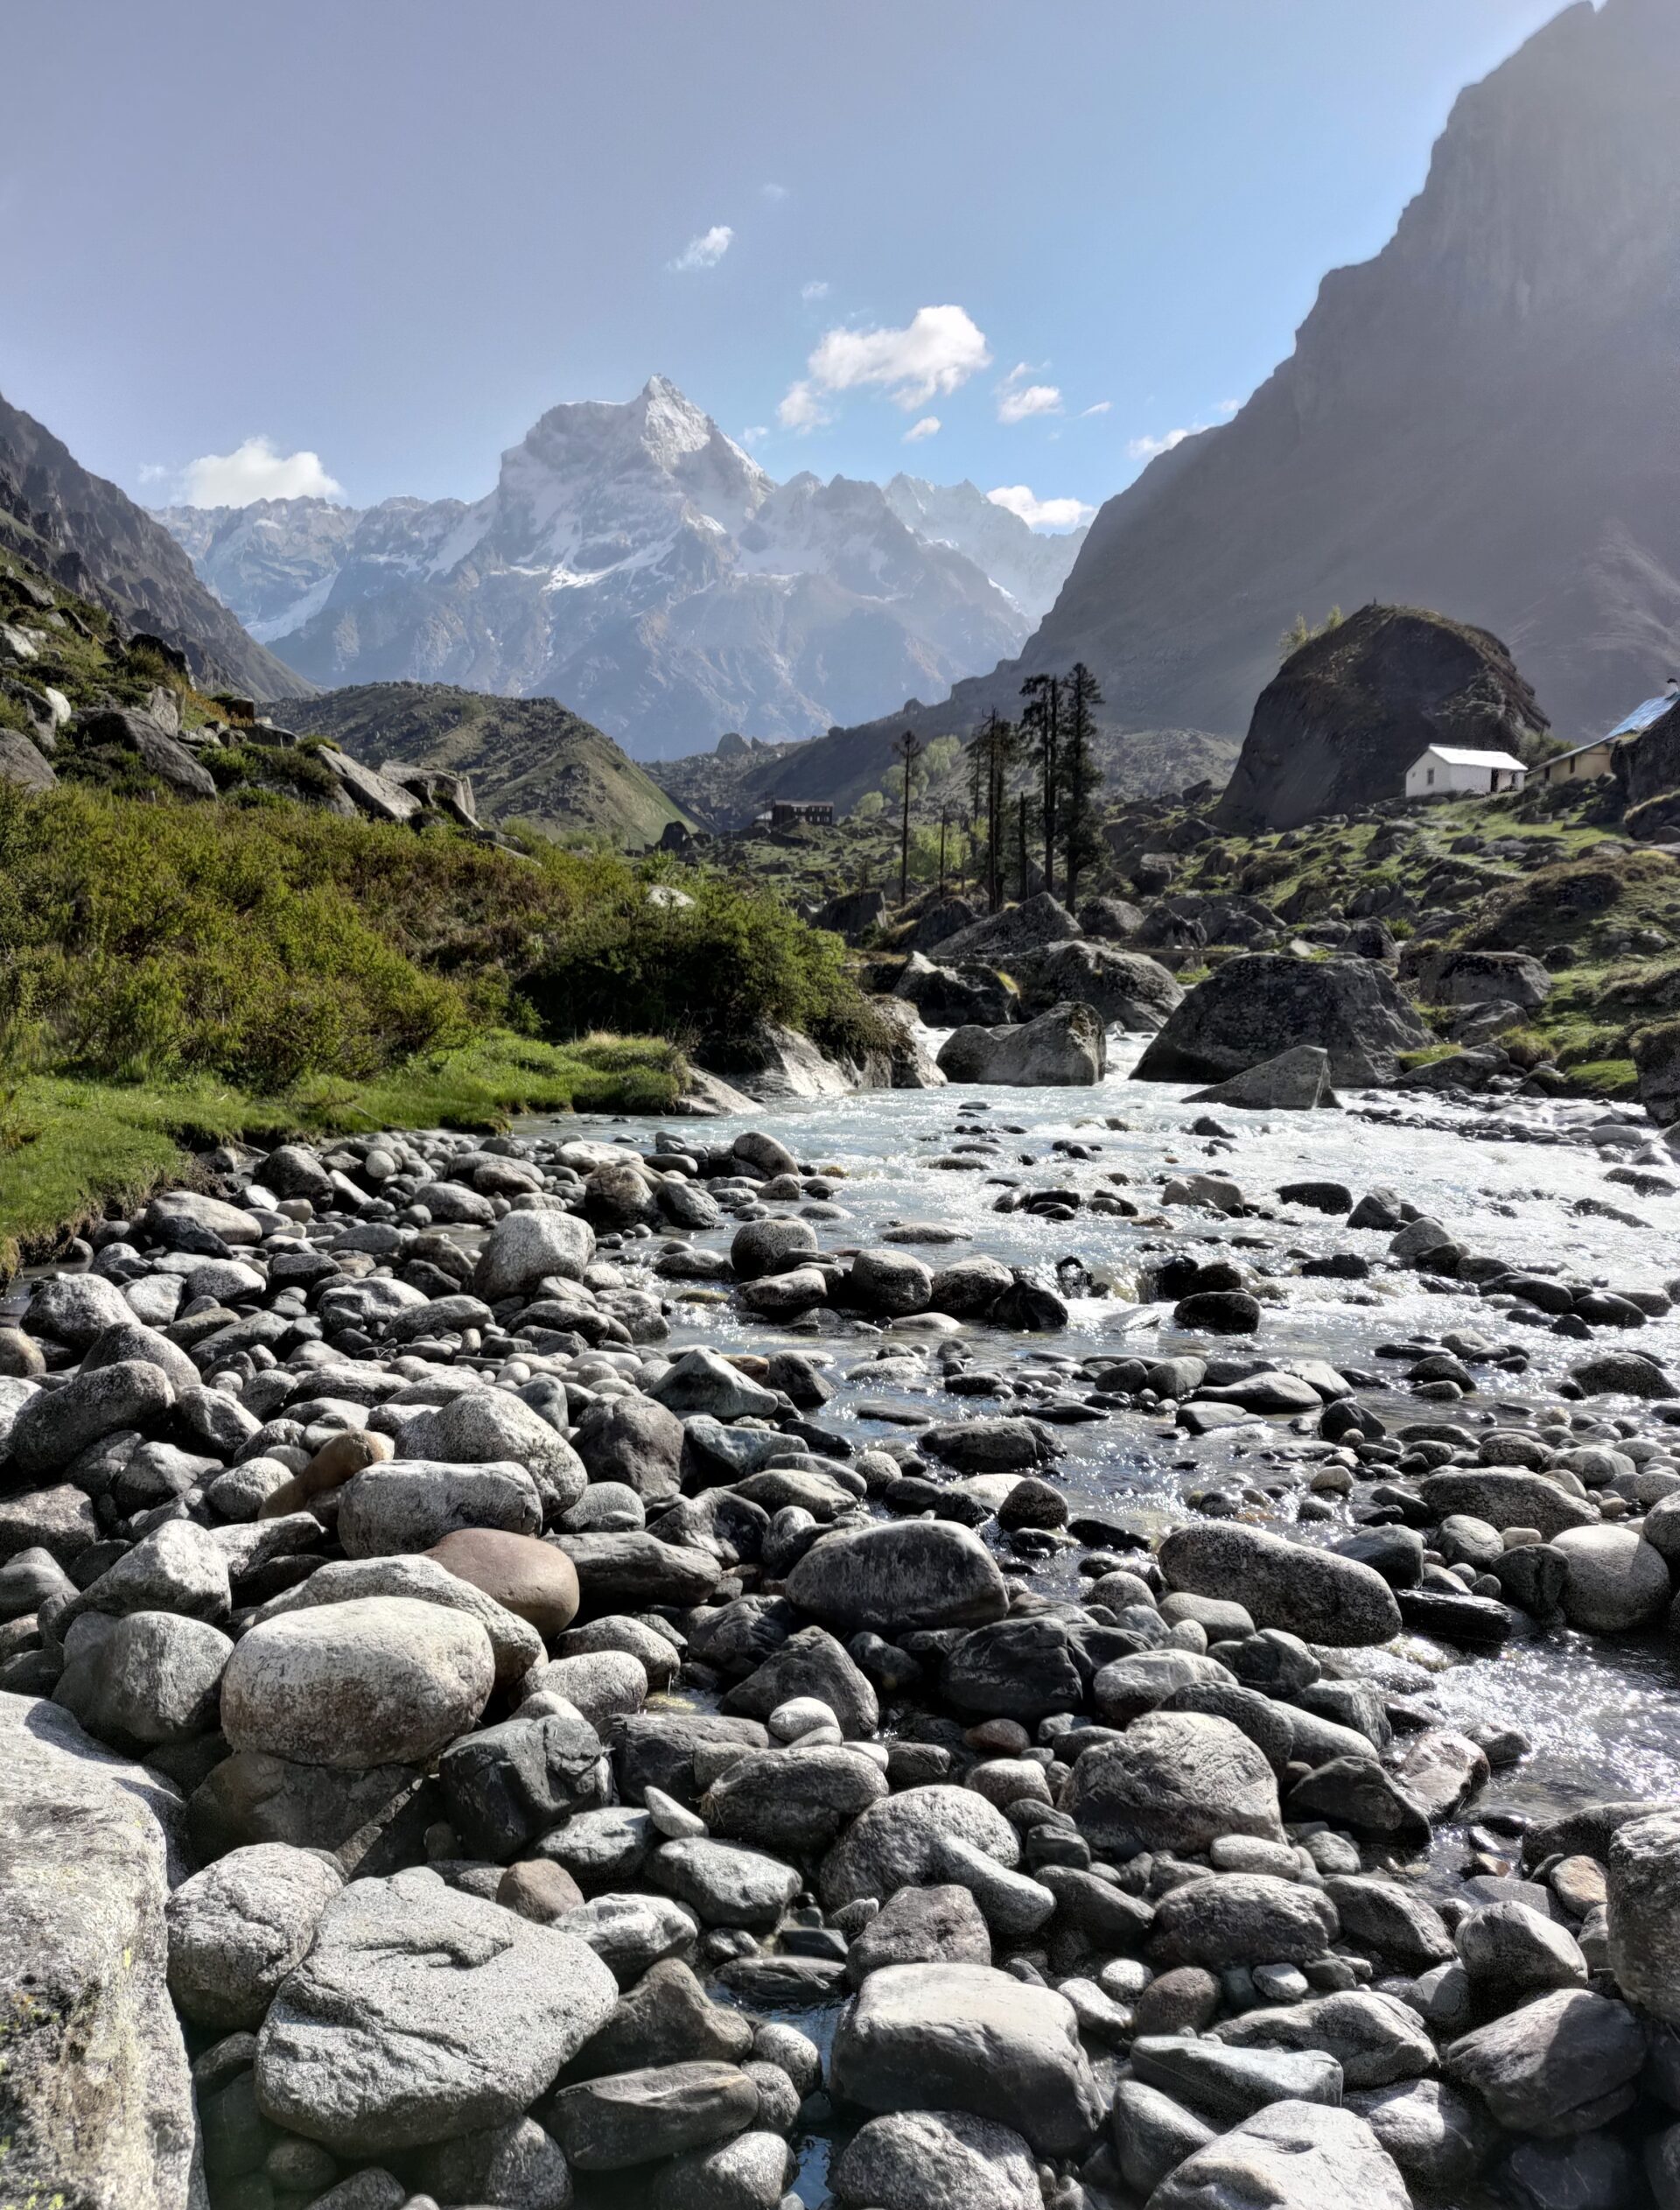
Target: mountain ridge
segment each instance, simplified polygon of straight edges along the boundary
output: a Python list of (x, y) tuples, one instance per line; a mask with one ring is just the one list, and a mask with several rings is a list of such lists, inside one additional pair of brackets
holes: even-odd
[[(365, 510), (282, 500), (237, 509), (160, 509), (158, 517), (192, 553), (205, 579), (310, 681), (332, 688), (357, 681), (442, 680), (500, 696), (557, 696), (643, 758), (672, 758), (710, 747), (731, 727), (772, 742), (809, 736), (915, 693), (929, 693), (1018, 648), (1072, 556), (967, 484), (947, 494), (942, 535), (913, 529), (882, 486), (803, 473), (779, 484), (667, 379), (655, 375), (630, 402), (568, 402), (548, 410), (502, 460), (496, 487), (479, 502), (388, 500)], [(1009, 550), (1014, 596), (954, 539)]]

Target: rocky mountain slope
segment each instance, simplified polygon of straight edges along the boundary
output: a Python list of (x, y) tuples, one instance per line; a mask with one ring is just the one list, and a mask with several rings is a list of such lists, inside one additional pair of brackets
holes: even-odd
[[(780, 741), (874, 714), (912, 694), (929, 694), (1020, 648), (1032, 617), (962, 551), (906, 528), (878, 486), (803, 474), (780, 486), (663, 377), (624, 404), (582, 403), (556, 406), (504, 457), (496, 488), (479, 502), (392, 500), (360, 514), (307, 500), (219, 513), (170, 509), (160, 517), (193, 555), (206, 580), (272, 640), (292, 666), (324, 686), (418, 678), (511, 696), (562, 698), (641, 758), (670, 758), (710, 747), (727, 728)], [(1032, 533), (997, 509), (1001, 543)]]
[(185, 655), (204, 685), (276, 698), (305, 694), (312, 686), (255, 642), (228, 607), (203, 585), (174, 537), (114, 484), (85, 470), (60, 441), (34, 418), (0, 397), (0, 546), (66, 589), (102, 607), (130, 628), (155, 634)]
[(1680, 200), (1680, 145), (1671, 124), (1680, 90), (1680, 13), (1666, 0), (1580, 0), (1456, 102), (1423, 189), (1372, 262), (1329, 273), (1292, 354), (1229, 424), (1184, 441), (1100, 510), (1054, 608), (1014, 663), (914, 718), (924, 736), (973, 726), (991, 703), (1007, 710), (1025, 673), (1086, 661), (1097, 672), (1115, 726), (1181, 726), (1238, 735), (1278, 663), (1278, 637), (1295, 616), (1378, 601), (1432, 608), (1491, 630), (1510, 648), (1561, 738), (1574, 742), (1602, 731), (1680, 666), (1680, 457), (1673, 363), (1680, 340), (1680, 263), (1673, 250), (1673, 210)]
[(1438, 743), (1531, 756), (1544, 733), (1544, 717), (1502, 642), (1486, 633), (1417, 610), (1371, 606), (1306, 642), (1292, 654), (1260, 697), (1235, 772), (1213, 818), (1215, 827), (1245, 832), (1290, 829), (1319, 816), (1404, 796), (1405, 773), (1427, 747)]
[(611, 739), (553, 699), (501, 699), (444, 684), (389, 683), (351, 687), (316, 697), (294, 712), (294, 719), (311, 733), (331, 738), (353, 756), (376, 768), (388, 761), (471, 775), (480, 814), (489, 821), (522, 820), (558, 837), (584, 831), (635, 845), (657, 842), (666, 824), (690, 817)]

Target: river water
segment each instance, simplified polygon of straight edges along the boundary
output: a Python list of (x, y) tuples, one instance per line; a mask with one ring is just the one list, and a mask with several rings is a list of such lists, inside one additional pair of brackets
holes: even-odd
[[(1394, 1189), (1478, 1252), (1622, 1288), (1658, 1289), (1680, 1272), (1680, 1196), (1642, 1197), (1605, 1177), (1621, 1157), (1578, 1140), (1602, 1111), (1577, 1102), (1512, 1100), (1497, 1112), (1382, 1092), (1345, 1092), (1343, 1112), (1214, 1114), (1229, 1141), (1194, 1131), (1210, 1109), (1187, 1103), (1187, 1088), (1128, 1079), (1144, 1040), (1113, 1040), (1110, 1072), (1094, 1090), (963, 1087), (860, 1094), (667, 1129), (676, 1140), (719, 1142), (748, 1126), (777, 1134), (807, 1168), (836, 1168), (836, 1217), (813, 1221), (825, 1250), (872, 1245), (900, 1223), (931, 1223), (965, 1239), (906, 1245), (933, 1266), (983, 1252), (1068, 1293), (1057, 1261), (1077, 1259), (1108, 1293), (1070, 1296), (1068, 1329), (1043, 1337), (965, 1329), (977, 1361), (1012, 1379), (1046, 1380), (1095, 1354), (1163, 1356), (1209, 1344), (1175, 1330), (1170, 1305), (1139, 1303), (1139, 1275), (1169, 1252), (1229, 1258), (1287, 1281), (1284, 1301), (1265, 1305), (1257, 1337), (1213, 1339), (1214, 1355), (1332, 1361), (1374, 1379), (1357, 1393), (1390, 1428), (1437, 1415), (1474, 1426), (1534, 1414), (1588, 1346), (1506, 1318), (1504, 1301), (1425, 1289), (1418, 1274), (1378, 1267), (1389, 1238), (1277, 1198), (1278, 1186), (1311, 1179)], [(1536, 1815), (1600, 1796), (1680, 1796), (1680, 1645), (1664, 1631), (1612, 1640), (1558, 1629), (1516, 1639), (1496, 1656), (1471, 1656), (1411, 1635), (1394, 1647), (1420, 1670), (1398, 1680), (1448, 1725), (1490, 1720), (1522, 1728), (1533, 1753), (1489, 1784), (1460, 1821), (1436, 1829), (1424, 1883), (1447, 1892), (1466, 1866), (1470, 1821), (1502, 1808)], [(1331, 1497), (1329, 1519), (1298, 1522), (1302, 1463), (1325, 1453), (1310, 1415), (1190, 1439), (1159, 1415), (1126, 1410), (1054, 1431), (1065, 1452), (1053, 1473), (1073, 1507), (1161, 1533), (1194, 1517), (1193, 1491), (1231, 1489), (1244, 1516), (1334, 1542), (1354, 1525), (1348, 1499)], [(788, 1347), (827, 1358), (836, 1396), (814, 1417), (864, 1443), (914, 1441), (914, 1422), (1035, 1411), (1032, 1398), (955, 1396), (943, 1391), (937, 1337), (833, 1321), (816, 1334), (757, 1321), (718, 1291), (698, 1302), (649, 1274), (647, 1285), (678, 1292), (671, 1341), (738, 1353)], [(1478, 1390), (1458, 1405), (1431, 1406), (1399, 1386), (1407, 1362), (1378, 1357), (1379, 1346), (1470, 1330), (1530, 1352), (1526, 1373), (1477, 1366)], [(1067, 1222), (993, 1210), (1002, 1177), (1030, 1189), (1116, 1190), (1139, 1209), (1136, 1220), (1082, 1208)], [(1196, 1171), (1231, 1176), (1267, 1219), (1158, 1206), (1165, 1181)], [(571, 1116), (526, 1122), (524, 1133), (652, 1146), (658, 1121)], [(825, 2126), (797, 2140), (796, 2194), (821, 2205), (837, 2140)], [(1354, 1283), (1296, 1274), (1298, 1259), (1353, 1249), (1374, 1262), (1371, 1278)], [(1070, 1549), (1032, 1567), (1030, 1586), (1073, 1594), (1079, 1550)], [(1680, 1358), (1680, 1305), (1634, 1339), (1660, 1359)], [(838, 2006), (787, 2014), (828, 2052)], [(658, 1238), (626, 1241), (620, 1261), (650, 1266)], [(1589, 1414), (1597, 1422), (1641, 1407), (1600, 1399)], [(738, 1223), (690, 1239), (725, 1249)], [(935, 1160), (980, 1157), (981, 1171), (953, 1171)], [(962, 1151), (985, 1130), (997, 1149)]]

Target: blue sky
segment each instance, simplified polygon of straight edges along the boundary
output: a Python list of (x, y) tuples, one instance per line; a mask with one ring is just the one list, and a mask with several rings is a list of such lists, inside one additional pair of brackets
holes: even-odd
[(0, 196), (7, 242), (0, 392), (44, 419), (86, 463), (148, 501), (333, 485), (359, 505), (395, 493), (476, 497), (492, 484), (498, 454), (559, 399), (628, 396), (654, 369), (668, 375), (778, 475), (915, 474), (1031, 493), (1030, 514), (1061, 518), (1118, 490), (1172, 432), (1218, 419), (1285, 354), (1325, 269), (1376, 251), (1416, 188), (1453, 97), (1558, 10), (1558, 0), (480, 0), (64, 1), (10, 18)]

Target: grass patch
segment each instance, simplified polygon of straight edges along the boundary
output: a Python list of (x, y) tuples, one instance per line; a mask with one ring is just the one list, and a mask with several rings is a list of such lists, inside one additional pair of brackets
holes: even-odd
[(664, 1111), (680, 1096), (688, 1070), (678, 1049), (663, 1041), (593, 1035), (558, 1047), (499, 1031), (455, 1049), (424, 1056), (361, 1083), (318, 1074), (282, 1096), (262, 1097), (206, 1077), (161, 1082), (121, 1082), (59, 1075), (28, 1077), (10, 1089), (0, 1165), (0, 1277), (23, 1260), (46, 1255), (70, 1232), (104, 1216), (109, 1205), (127, 1210), (164, 1184), (191, 1183), (199, 1172), (192, 1154), (224, 1141), (274, 1141), (396, 1127), (495, 1131), (519, 1111)]

